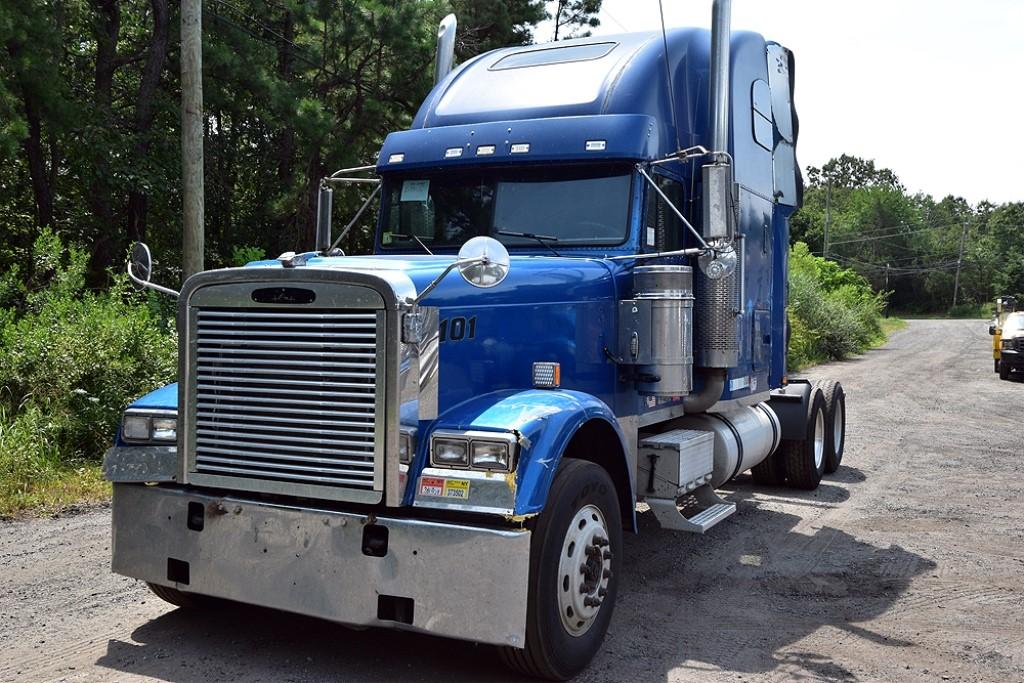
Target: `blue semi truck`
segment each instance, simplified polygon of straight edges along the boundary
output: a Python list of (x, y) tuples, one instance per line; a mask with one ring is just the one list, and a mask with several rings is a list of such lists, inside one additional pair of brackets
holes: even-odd
[[(736, 510), (714, 490), (747, 470), (757, 483), (811, 489), (839, 464), (844, 449), (845, 399), (841, 385), (786, 380), (788, 219), (801, 203), (792, 53), (755, 33), (730, 31), (728, 0), (715, 0), (711, 28), (597, 37), (491, 51), (451, 69), (454, 19), (441, 23), (435, 85), (408, 129), (388, 135), (374, 167), (339, 172), (324, 180), (315, 250), (191, 276), (178, 293), (149, 283), (149, 250), (138, 244), (128, 268), (135, 280), (179, 296), (180, 381), (141, 398), (127, 409), (115, 444), (104, 459), (113, 492), (113, 571), (145, 581), (161, 599), (193, 608), (218, 597), (310, 615), (350, 625), (402, 628), (495, 645), (503, 661), (528, 675), (565, 680), (585, 668), (605, 638), (622, 574), (623, 532), (636, 532), (638, 505), (666, 528), (703, 534)], [(334, 183), (374, 182), (379, 211), (372, 255), (347, 256), (331, 246), (330, 199)]]

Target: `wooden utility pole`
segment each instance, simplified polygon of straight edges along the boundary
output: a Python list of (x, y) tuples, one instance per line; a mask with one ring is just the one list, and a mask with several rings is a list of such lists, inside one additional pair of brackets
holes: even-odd
[(183, 210), (183, 268), (185, 278), (204, 269), (204, 172), (203, 143), (204, 139), (202, 80), (202, 0), (181, 0), (181, 76), (182, 98), (182, 188)]
[(960, 274), (964, 248), (968, 227), (968, 223), (965, 221), (963, 225), (962, 233), (959, 248), (959, 252), (956, 271), (954, 288), (952, 300), (952, 308), (956, 308), (958, 294)]
[(826, 195), (825, 218), (823, 244), (823, 250), (822, 257), (827, 259), (828, 255), (829, 241), (829, 234), (831, 219), (831, 181), (829, 180), (826, 187)]

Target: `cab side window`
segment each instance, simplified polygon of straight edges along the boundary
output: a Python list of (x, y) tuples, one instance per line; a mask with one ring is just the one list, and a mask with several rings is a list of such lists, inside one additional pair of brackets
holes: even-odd
[[(683, 234), (684, 226), (675, 213), (654, 189), (648, 185), (644, 225), (643, 244), (648, 251), (675, 251), (683, 248)], [(685, 212), (682, 187), (679, 183), (669, 178), (655, 175), (654, 179), (660, 189), (680, 211)]]

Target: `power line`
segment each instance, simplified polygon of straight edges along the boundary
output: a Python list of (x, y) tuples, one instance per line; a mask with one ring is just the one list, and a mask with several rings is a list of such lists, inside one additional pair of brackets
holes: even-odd
[[(896, 275), (904, 275), (923, 274), (933, 272), (947, 272), (957, 267), (956, 260), (911, 266), (895, 267), (887, 265), (865, 262), (851, 257), (837, 256), (847, 264), (856, 267), (872, 269), (878, 272), (886, 272)], [(975, 266), (976, 262), (964, 260), (963, 266)]]
[(629, 30), (610, 13), (606, 8), (602, 8), (601, 12), (605, 17), (609, 19), (625, 32), (629, 32)]
[[(935, 230), (942, 228), (948, 227), (948, 225), (937, 225), (908, 231), (891, 233), (883, 235), (876, 235), (847, 240), (837, 241), (830, 241), (830, 247), (845, 244), (857, 243), (869, 241), (875, 241), (905, 236)], [(960, 225), (958, 224), (949, 224), (952, 225)]]

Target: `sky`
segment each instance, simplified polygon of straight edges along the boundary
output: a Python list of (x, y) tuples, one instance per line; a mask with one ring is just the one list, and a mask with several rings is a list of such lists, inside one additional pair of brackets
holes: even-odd
[[(949, 194), (963, 197), (973, 204), (986, 199), (993, 202), (1024, 201), (1024, 0), (733, 0), (733, 29), (754, 30), (794, 51), (796, 60), (796, 103), (801, 125), (797, 153), (802, 166), (819, 166), (842, 152), (874, 160), (877, 165), (893, 169), (910, 192), (924, 192), (939, 199)], [(596, 35), (660, 29), (657, 0), (604, 0)], [(710, 26), (711, 0), (663, 0), (667, 27)], [(551, 26), (541, 25), (535, 34), (538, 42), (550, 40)]]

